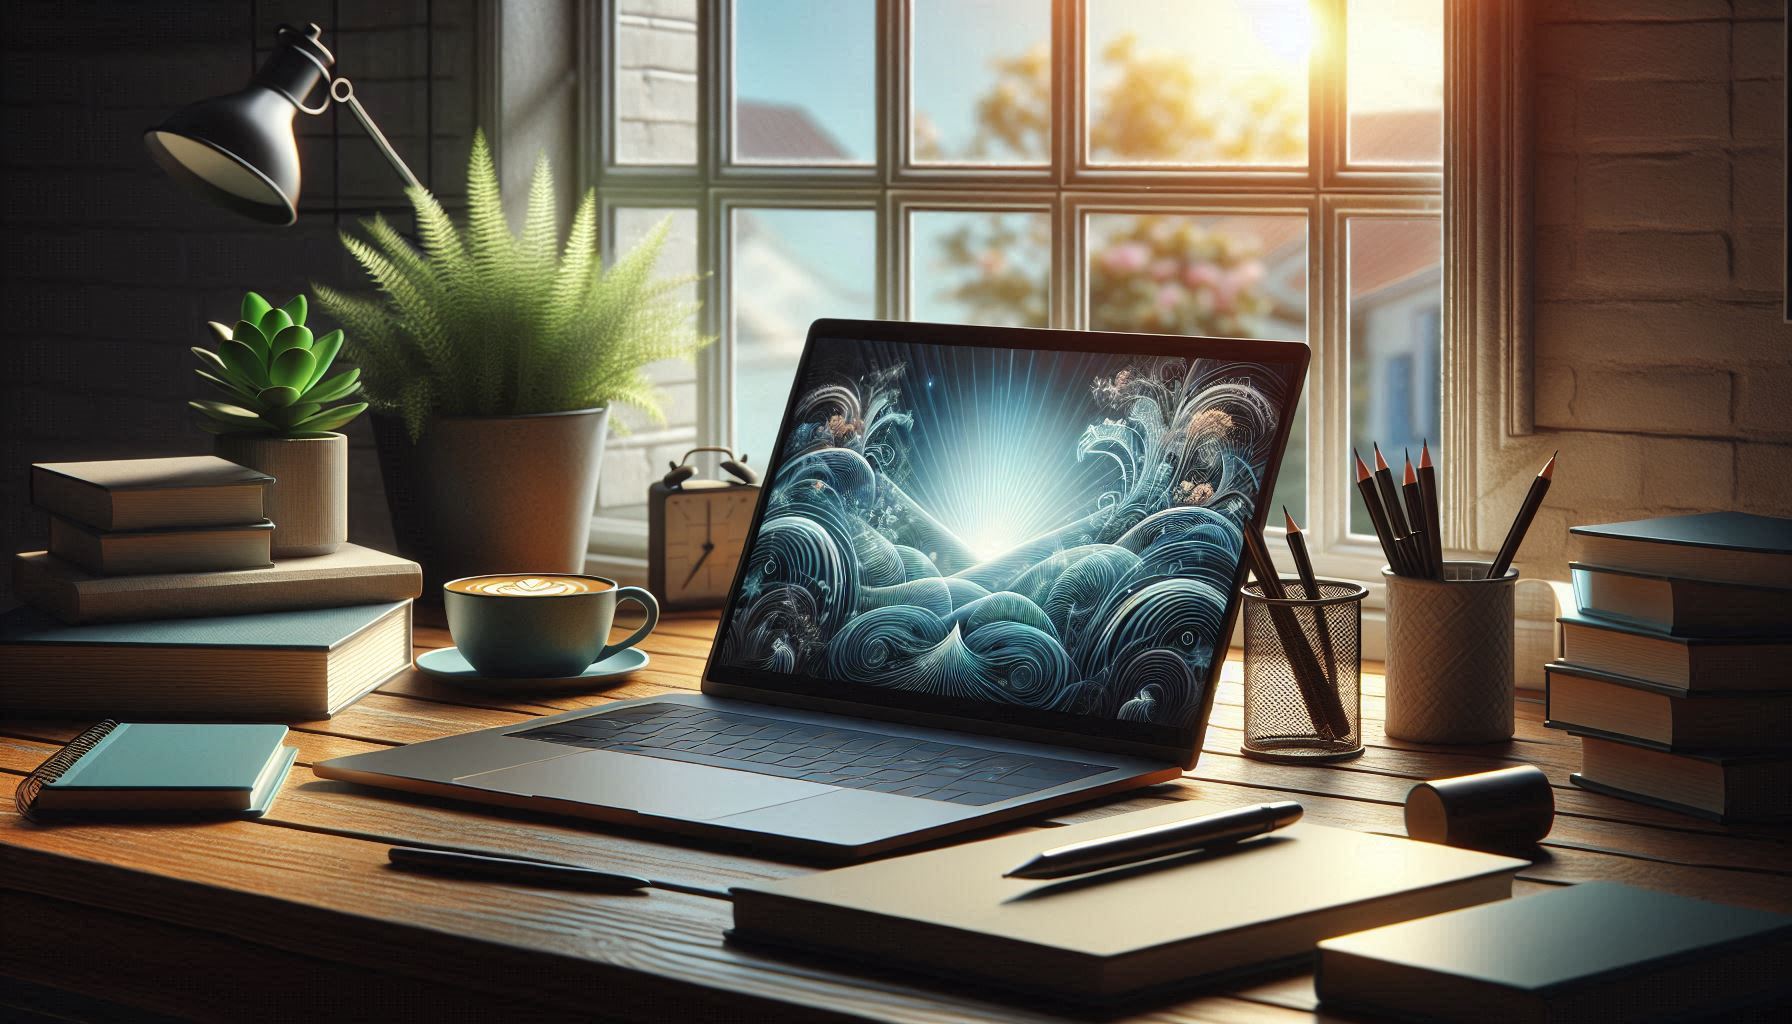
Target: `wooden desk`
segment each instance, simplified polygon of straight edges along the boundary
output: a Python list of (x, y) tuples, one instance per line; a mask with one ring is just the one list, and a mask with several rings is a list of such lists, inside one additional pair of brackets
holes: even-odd
[[(622, 684), (590, 696), (514, 699), (459, 690), (410, 671), (330, 720), (295, 726), (300, 761), (266, 819), (193, 825), (30, 825), (13, 813), (10, 795), (19, 778), (87, 723), (0, 722), (0, 934), (0, 974), (15, 980), (0, 992), (0, 1017), (21, 1006), (67, 1006), (54, 989), (160, 1014), (216, 1019), (383, 1019), (437, 1016), (445, 1019), (1016, 1020), (1052, 1019), (970, 993), (774, 958), (723, 942), (731, 916), (725, 900), (655, 891), (635, 896), (586, 895), (410, 875), (386, 867), (387, 844), (417, 841), (485, 848), (720, 886), (814, 869), (657, 836), (416, 799), (317, 780), (307, 767), (319, 760), (671, 689), (694, 689), (716, 627), (713, 617), (669, 617), (646, 643), (653, 664)], [(1530, 762), (1544, 767), (1557, 787), (1558, 823), (1533, 867), (1519, 875), (1518, 892), (1603, 878), (1784, 911), (1792, 909), (1792, 829), (1723, 827), (1574, 789), (1566, 781), (1579, 762), (1578, 741), (1542, 727), (1540, 706), (1521, 703), (1517, 739), (1469, 749), (1430, 747), (1388, 740), (1382, 732), (1382, 679), (1365, 680), (1365, 757), (1334, 767), (1275, 766), (1240, 758), (1240, 666), (1228, 663), (1199, 766), (1182, 781), (1058, 816), (1060, 824), (1176, 799), (1216, 809), (1274, 798), (1299, 799), (1314, 822), (1402, 835), (1401, 801), (1413, 781)], [(1139, 1019), (1221, 1021), (1310, 1019), (1316, 1006), (1310, 977), (1299, 974), (1190, 998)], [(418, 630), (420, 649), (448, 643), (445, 630)]]

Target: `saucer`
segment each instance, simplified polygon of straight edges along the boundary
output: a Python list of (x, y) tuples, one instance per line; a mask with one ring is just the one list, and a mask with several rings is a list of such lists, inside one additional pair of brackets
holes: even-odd
[(496, 678), (481, 676), (454, 646), (430, 651), (416, 658), (416, 667), (427, 675), (452, 683), (471, 687), (522, 692), (539, 692), (547, 690), (587, 690), (596, 688), (595, 684), (613, 681), (648, 664), (649, 656), (637, 648), (629, 648), (592, 664), (577, 676), (546, 678), (535, 677), (517, 678)]

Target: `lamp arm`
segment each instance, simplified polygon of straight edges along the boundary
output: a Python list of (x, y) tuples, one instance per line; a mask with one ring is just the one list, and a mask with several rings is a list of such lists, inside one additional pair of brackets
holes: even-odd
[(392, 167), (404, 181), (408, 188), (424, 188), (421, 183), (402, 159), (356, 97), (352, 83), (347, 78), (338, 76), (332, 80), (329, 90), (331, 98), (337, 103), (347, 105), (363, 129), (371, 138)]

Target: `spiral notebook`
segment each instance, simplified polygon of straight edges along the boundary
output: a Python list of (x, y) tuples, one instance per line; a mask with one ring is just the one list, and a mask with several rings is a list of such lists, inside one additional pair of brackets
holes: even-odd
[(259, 816), (267, 812), (296, 758), (297, 748), (282, 745), (288, 729), (281, 725), (124, 723), (106, 720), (86, 730), (27, 776), (16, 789), (15, 803), (23, 816), (37, 818), (74, 814)]

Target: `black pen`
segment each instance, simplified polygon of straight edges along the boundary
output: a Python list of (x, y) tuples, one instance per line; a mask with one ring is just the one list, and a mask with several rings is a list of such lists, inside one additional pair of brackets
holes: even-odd
[(1290, 800), (1250, 806), (1049, 849), (1003, 875), (1007, 878), (1038, 879), (1061, 878), (1241, 841), (1290, 825), (1302, 818), (1303, 806)]
[(449, 850), (409, 847), (391, 847), (388, 852), (389, 860), (395, 867), (450, 876), (598, 892), (621, 893), (654, 888), (724, 899), (732, 896), (723, 890), (611, 872), (571, 865)]

